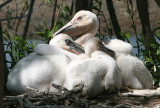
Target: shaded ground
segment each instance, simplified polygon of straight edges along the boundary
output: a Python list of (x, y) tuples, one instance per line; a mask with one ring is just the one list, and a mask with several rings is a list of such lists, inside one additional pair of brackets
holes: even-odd
[[(86, 98), (77, 99), (77, 102), (71, 102), (71, 98), (69, 102), (69, 99), (64, 101), (59, 101), (59, 103), (54, 105), (52, 105), (53, 106), (58, 105), (59, 107), (61, 106), (65, 107), (63, 106), (79, 107), (100, 107), (98, 108), (104, 107), (108, 107), (125, 108), (136, 107), (136, 108), (140, 107), (139, 108), (145, 107), (152, 108), (159, 108), (160, 106), (160, 97), (144, 98), (146, 97), (120, 97), (116, 95), (113, 94), (112, 96), (110, 95), (106, 95), (100, 96), (94, 99), (84, 99)], [(43, 107), (48, 105), (40, 105), (39, 107), (37, 105), (37, 108), (39, 108), (40, 106), (44, 106)], [(8, 108), (14, 108), (12, 107), (14, 106), (10, 107)], [(49, 105), (47, 106), (52, 106), (51, 105), (47, 104)], [(15, 107), (16, 108), (16, 104)], [(7, 108), (6, 106), (5, 108)]]
[(108, 96), (108, 95), (98, 98), (98, 100), (92, 100), (96, 102), (97, 101), (98, 101), (97, 105), (108, 106), (114, 107), (117, 106), (118, 108), (118, 106), (120, 107), (121, 105), (122, 108), (127, 107), (137, 107), (135, 108), (140, 107), (138, 108), (146, 107), (150, 108), (154, 107), (159, 106), (159, 107), (156, 108), (159, 108), (160, 106), (160, 101), (160, 97), (144, 98), (146, 97), (136, 97), (128, 96), (130, 97), (126, 96), (127, 97), (121, 96)]
[[(83, 87), (84, 86), (79, 86), (74, 89), (69, 91), (67, 90), (65, 90), (63, 94), (45, 94), (42, 92), (33, 91), (33, 92), (26, 94), (15, 96), (5, 96), (3, 100), (4, 100), (4, 108), (15, 108), (19, 107), (36, 108), (62, 108), (71, 107), (80, 108), (78, 107), (86, 108), (90, 107), (91, 108), (102, 108), (106, 107), (113, 108), (111, 107), (118, 108), (145, 108), (143, 107), (152, 108), (159, 108), (160, 106), (160, 91), (159, 89), (151, 90), (135, 90), (136, 92), (132, 91), (134, 92), (119, 93), (105, 94), (99, 96), (95, 98), (91, 98), (82, 96), (81, 91)], [(137, 92), (138, 94), (135, 93)]]

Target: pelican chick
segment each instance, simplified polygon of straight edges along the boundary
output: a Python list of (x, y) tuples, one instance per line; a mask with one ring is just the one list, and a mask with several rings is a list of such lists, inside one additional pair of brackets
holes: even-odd
[[(82, 54), (72, 61), (70, 63), (67, 68), (66, 73), (66, 81), (64, 85), (66, 87), (70, 90), (81, 84), (84, 85), (83, 90), (83, 94), (92, 97), (94, 97), (106, 91), (111, 92), (115, 90), (115, 89), (119, 90), (121, 88), (122, 82), (121, 75), (116, 63), (116, 61), (110, 56), (102, 51), (107, 51), (109, 50), (105, 47), (99, 47), (103, 45), (104, 46), (101, 41), (97, 38), (95, 37), (91, 37), (86, 43), (84, 49), (85, 47), (85, 54)], [(100, 51), (98, 50), (103, 50), (101, 51)], [(113, 50), (112, 53), (114, 53)]]
[(110, 49), (112, 49), (115, 53), (116, 57), (117, 56), (120, 54), (124, 54), (129, 55), (127, 54), (132, 55), (133, 55), (133, 51), (132, 53), (133, 48), (131, 44), (128, 43), (118, 39), (112, 39), (104, 42), (105, 46), (109, 48)]
[(111, 40), (105, 43), (105, 46), (111, 49), (115, 52), (116, 58), (117, 63), (119, 68), (121, 72), (123, 83), (123, 84), (121, 85), (126, 86), (132, 89), (149, 89), (153, 88), (153, 84), (152, 79), (153, 79), (151, 74), (145, 66), (143, 62), (138, 58), (134, 56), (133, 57), (132, 50), (132, 46), (128, 43), (115, 39), (113, 40), (115, 41)]
[[(72, 59), (73, 59), (78, 55), (76, 55), (65, 50), (61, 48), (51, 45), (43, 44), (41, 44), (36, 47), (34, 52), (31, 54), (25, 57), (18, 62), (10, 72), (8, 76), (8, 80), (6, 85), (8, 90), (14, 95), (26, 93), (32, 91), (26, 88), (27, 87), (31, 87), (43, 92), (62, 92), (52, 87), (52, 84), (55, 83), (59, 85), (63, 86), (65, 79), (65, 72), (66, 68)], [(67, 39), (59, 39), (62, 40), (58, 42), (63, 43), (65, 43), (65, 40)], [(79, 49), (83, 50), (81, 46)], [(73, 46), (68, 46), (68, 48), (72, 47)], [(75, 48), (77, 48), (77, 45), (75, 45)], [(58, 39), (58, 36), (57, 38), (54, 39)], [(66, 35), (63, 36), (66, 37)], [(74, 40), (69, 40), (72, 41)], [(64, 42), (60, 42), (63, 41), (64, 41)]]
[(153, 87), (153, 81), (152, 81), (153, 79), (151, 74), (147, 68), (145, 66), (143, 62), (136, 57), (132, 55), (128, 55), (122, 54), (116, 58), (117, 63), (119, 68), (121, 72), (123, 83), (123, 85), (133, 89), (152, 89)]
[[(69, 36), (65, 34), (60, 34), (54, 37), (54, 38), (50, 40), (49, 45), (53, 45), (68, 51), (74, 53), (79, 54), (80, 53), (84, 53), (83, 46), (82, 48), (79, 44), (75, 44), (73, 41), (73, 39)], [(74, 43), (73, 45), (75, 47), (72, 47), (72, 44), (68, 45), (65, 44), (69, 44), (70, 41)], [(67, 41), (68, 40), (68, 42), (64, 42)], [(73, 49), (76, 48), (75, 50)]]

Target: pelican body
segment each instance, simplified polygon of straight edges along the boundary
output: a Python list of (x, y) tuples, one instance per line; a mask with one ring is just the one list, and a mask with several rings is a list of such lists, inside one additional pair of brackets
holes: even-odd
[(105, 45), (107, 47), (111, 49), (115, 52), (116, 58), (117, 63), (119, 68), (120, 69), (123, 81), (123, 86), (126, 86), (135, 89), (152, 89), (153, 87), (153, 83), (152, 81), (153, 79), (151, 74), (145, 66), (143, 62), (132, 54), (132, 46), (130, 44), (120, 40), (116, 39), (112, 39), (112, 40), (106, 42)]
[[(97, 51), (101, 49), (99, 46), (101, 46), (99, 42), (100, 40), (94, 37), (93, 37), (89, 39), (85, 45), (85, 54), (82, 54), (72, 61), (70, 63), (67, 68), (66, 73), (66, 78), (65, 87), (68, 87), (69, 91), (70, 90), (81, 84), (82, 85), (84, 85), (83, 90), (83, 94), (92, 97), (94, 97), (106, 91), (111, 92), (115, 90), (119, 90), (120, 89), (122, 84), (122, 80), (120, 72), (117, 66), (116, 62), (112, 57), (105, 53), (101, 51)], [(104, 51), (106, 51), (107, 50), (102, 50)]]
[[(28, 89), (25, 87), (30, 87), (36, 89), (40, 91), (47, 92), (62, 92), (57, 89), (53, 88), (51, 85), (54, 83), (63, 86), (65, 79), (65, 71), (68, 65), (72, 59), (76, 58), (77, 55), (76, 55), (65, 50), (61, 48), (51, 45), (43, 44), (41, 44), (36, 47), (35, 46), (34, 52), (20, 60), (14, 67), (10, 72), (8, 76), (7, 87), (7, 88), (11, 93), (15, 95), (24, 93), (32, 91)], [(66, 46), (66, 44), (64, 45), (66, 39), (70, 39), (65, 37), (68, 37), (65, 35), (67, 34), (59, 34), (61, 35), (57, 37), (52, 39), (58, 41), (63, 45), (64, 48), (69, 48), (72, 46)], [(62, 36), (64, 36), (64, 38), (63, 39), (59, 38), (57, 38)], [(69, 40), (72, 41), (74, 40)]]

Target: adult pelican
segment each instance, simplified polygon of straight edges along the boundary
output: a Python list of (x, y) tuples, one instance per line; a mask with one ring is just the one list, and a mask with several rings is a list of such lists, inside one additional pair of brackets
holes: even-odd
[[(115, 51), (117, 63), (121, 71), (123, 80), (123, 85), (129, 86), (129, 87), (137, 89), (151, 88), (153, 87), (152, 80), (152, 76), (148, 70), (144, 65), (143, 62), (136, 57), (132, 55), (132, 46), (129, 44), (125, 42), (115, 39), (114, 39), (105, 44), (108, 48), (111, 48), (111, 50)], [(97, 32), (98, 28), (99, 25), (98, 20), (95, 14), (91, 12), (82, 10), (82, 11), (77, 12), (70, 22), (68, 23), (54, 34), (55, 35), (59, 34), (60, 33), (65, 33), (71, 36), (79, 36), (79, 38), (75, 41), (79, 44), (83, 46), (85, 46), (85, 44), (90, 37), (94, 37)], [(133, 80), (130, 80), (131, 79)]]
[(59, 35), (57, 34), (63, 33), (67, 34), (72, 37), (74, 36), (75, 37), (79, 36), (81, 37), (77, 39), (76, 42), (77, 44), (78, 42), (78, 44), (83, 46), (83, 45), (90, 37), (94, 37), (97, 32), (99, 24), (98, 20), (96, 15), (89, 11), (85, 11), (84, 10), (77, 12), (73, 18), (72, 20), (59, 30), (55, 33), (53, 34), (55, 35)]
[(98, 38), (94, 37), (92, 37), (86, 42), (84, 47), (85, 49), (85, 54), (82, 54), (72, 61), (70, 63), (67, 68), (66, 75), (66, 81), (64, 85), (64, 86), (68, 88), (69, 90), (74, 88), (79, 85), (84, 85), (83, 88), (83, 94), (92, 97), (94, 97), (106, 91), (111, 92), (115, 90), (119, 90), (121, 88), (122, 82), (121, 74), (119, 70), (115, 60), (112, 57), (105, 53), (103, 52), (109, 52), (113, 54), (115, 53), (111, 50), (106, 48), (103, 44)]
[[(14, 67), (10, 72), (8, 76), (7, 87), (7, 88), (11, 93), (15, 95), (24, 93), (29, 92), (32, 90), (25, 88), (28, 87), (34, 88), (40, 91), (47, 92), (61, 92), (51, 86), (54, 82), (55, 83), (62, 86), (65, 80), (65, 72), (66, 68), (72, 59), (73, 59), (78, 56), (74, 54), (67, 51), (61, 48), (69, 49), (68, 50), (73, 48), (73, 47), (80, 50), (77, 51), (81, 51), (84, 52), (81, 46), (80, 48), (70, 37), (65, 34), (59, 34), (61, 35), (53, 39), (53, 41), (57, 41), (58, 43), (62, 48), (57, 47), (52, 45), (45, 44), (41, 44), (36, 47), (34, 52), (20, 60)], [(72, 41), (72, 44), (65, 44), (66, 42), (64, 41), (68, 40)], [(60, 37), (64, 37), (63, 39)]]
[[(63, 33), (67, 34), (72, 37), (80, 37), (74, 41), (80, 45), (84, 46), (87, 41), (90, 37), (94, 37), (97, 32), (99, 25), (99, 23), (96, 15), (93, 13), (89, 11), (85, 11), (84, 10), (77, 12), (70, 22), (68, 23), (63, 27), (55, 33), (54, 32), (54, 36), (59, 35), (57, 34)], [(106, 43), (104, 41), (104, 44), (106, 44), (112, 48), (117, 49), (113, 51), (118, 52), (132, 54), (132, 46), (130, 44), (120, 40), (116, 39), (114, 39), (110, 40), (110, 41)]]

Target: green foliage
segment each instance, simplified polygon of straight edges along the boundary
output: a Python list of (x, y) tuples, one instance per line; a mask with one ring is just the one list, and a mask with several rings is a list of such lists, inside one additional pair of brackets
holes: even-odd
[(141, 51), (140, 47), (139, 38), (138, 38), (136, 25), (134, 19), (134, 17), (135, 13), (134, 13), (132, 0), (127, 0), (127, 11), (131, 19), (131, 23), (132, 21), (131, 26), (135, 34), (136, 38), (136, 42), (137, 46), (135, 47), (139, 50), (138, 51), (137, 57), (140, 57), (140, 52), (141, 54), (140, 49)]
[[(160, 86), (160, 47), (159, 43), (153, 41), (149, 41), (150, 50), (142, 50), (144, 62), (146, 66), (149, 70), (151, 73), (153, 77), (153, 81), (155, 86)], [(154, 31), (153, 29), (153, 33), (157, 39), (157, 41), (159, 41), (160, 43), (159, 33), (156, 33), (156, 31), (160, 30), (160, 27), (157, 27)]]
[(71, 11), (69, 6), (65, 6), (63, 10), (61, 10), (61, 12), (59, 16), (59, 19), (65, 23), (66, 22), (70, 21), (71, 19), (70, 11)]
[[(143, 58), (143, 61), (147, 68), (149, 70), (153, 77), (153, 80), (154, 86), (160, 86), (160, 47), (159, 43), (155, 41), (150, 40), (148, 41), (149, 45), (149, 48), (151, 49), (147, 50), (140, 48), (141, 47), (139, 46), (143, 46), (145, 45), (144, 41), (143, 34), (142, 34), (141, 38), (138, 39), (139, 47), (139, 54), (141, 55), (135, 55), (139, 57), (140, 56), (144, 57)], [(160, 27), (158, 27), (154, 29), (153, 32), (154, 35), (157, 40), (158, 41), (160, 42), (159, 33), (155, 33), (159, 30), (160, 30)], [(138, 48), (137, 45), (136, 48)]]
[[(57, 19), (54, 24), (54, 28), (52, 30), (48, 30), (50, 29), (48, 28), (46, 22), (43, 22), (43, 24), (38, 24), (40, 25), (36, 26), (36, 28), (38, 32), (34, 32), (37, 34), (45, 40), (49, 40), (50, 38), (53, 34), (53, 32), (55, 32), (65, 25), (71, 18), (70, 14), (68, 13), (70, 13), (70, 9), (69, 6), (65, 6), (63, 10), (60, 11), (60, 14), (57, 18)], [(60, 6), (56, 6), (58, 7), (59, 10), (60, 8)]]
[(8, 63), (12, 66), (7, 68), (11, 69), (13, 68), (13, 67), (19, 60), (27, 55), (29, 55), (32, 51), (33, 53), (33, 50), (36, 45), (35, 41), (34, 43), (30, 43), (25, 40), (24, 40), (19, 36), (14, 36), (14, 41), (11, 40), (10, 36), (7, 31), (5, 31), (3, 32), (4, 38), (3, 36), (4, 40), (8, 43), (4, 44), (6, 48), (5, 52), (6, 56), (8, 53), (9, 57), (10, 55), (11, 61), (7, 61), (6, 59), (6, 63)]
[(52, 35), (52, 30), (51, 32), (47, 26), (46, 22), (43, 22), (43, 25), (39, 24), (38, 26), (35, 26), (38, 32), (34, 32), (37, 34), (45, 40), (49, 40), (49, 39)]
[[(97, 14), (96, 14), (99, 20), (99, 27), (98, 32), (96, 36), (100, 38), (102, 40), (104, 40), (106, 37), (106, 32), (108, 32), (110, 38), (112, 38), (113, 34), (112, 24), (111, 21), (107, 21), (106, 17), (103, 12), (102, 9), (102, 0), (95, 0), (94, 2), (93, 0), (93, 5), (92, 9), (95, 11), (96, 11)], [(105, 29), (101, 30), (101, 23), (100, 19), (102, 18), (104, 22), (103, 22), (105, 25)]]
[(129, 34), (125, 34), (122, 30), (120, 34), (125, 40), (127, 40), (128, 43), (130, 43), (129, 38)]
[(45, 0), (45, 2), (49, 4), (53, 4), (54, 0)]
[[(70, 9), (70, 7), (69, 6), (65, 6), (64, 9), (60, 10), (60, 12), (59, 16), (58, 16), (56, 21), (54, 25), (53, 31), (56, 32), (57, 31), (62, 27), (68, 22), (71, 20)], [(60, 9), (59, 5), (58, 8), (59, 9)]]
[(62, 11), (60, 6), (58, 6), (59, 11), (59, 15), (57, 16), (56, 21), (54, 25), (53, 31), (55, 32), (65, 25), (65, 24), (71, 20), (71, 18), (70, 11), (71, 11), (69, 6), (65, 6), (63, 10), (62, 8)]

